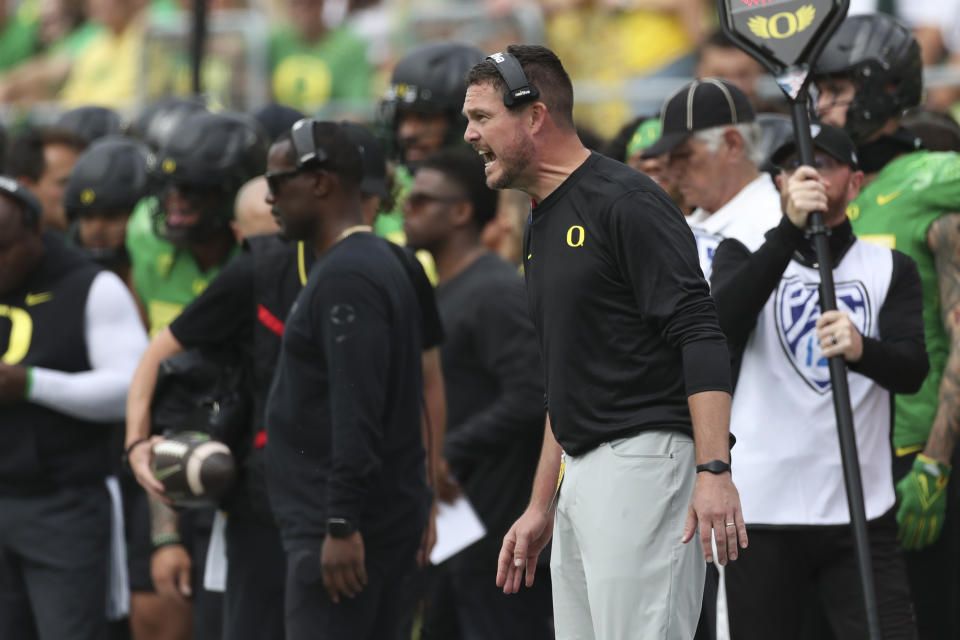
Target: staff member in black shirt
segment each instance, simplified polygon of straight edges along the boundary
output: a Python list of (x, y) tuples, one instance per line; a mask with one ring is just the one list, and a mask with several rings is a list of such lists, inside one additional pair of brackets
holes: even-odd
[[(487, 250), (481, 240), (481, 232), (496, 213), (498, 193), (486, 187), (482, 160), (469, 148), (438, 150), (421, 163), (404, 206), (406, 235), (409, 245), (431, 252), (438, 272), (437, 298), (446, 333), (442, 354), (449, 422), (444, 444), (444, 456), (487, 529), (487, 535), (442, 565), (441, 589), (456, 605), (445, 608), (435, 601), (428, 611), (456, 618), (457, 635), (464, 640), (552, 638), (550, 584), (547, 574), (520, 597), (508, 597), (495, 588), (490, 575), (504, 535), (526, 506), (527, 489), (535, 471), (544, 421), (542, 371), (533, 327), (527, 312), (522, 280), (514, 266)], [(423, 628), (434, 637), (443, 637), (444, 630), (434, 629), (428, 616)]]
[[(527, 585), (533, 584), (537, 556), (553, 533), (551, 566), (557, 638), (688, 638), (694, 635), (703, 593), (704, 557), (712, 561), (711, 530), (716, 540), (719, 563), (734, 559), (747, 541), (737, 493), (729, 474), (730, 373), (727, 348), (698, 262), (694, 239), (679, 210), (659, 187), (643, 174), (583, 148), (571, 118), (573, 98), (570, 80), (555, 54), (540, 46), (512, 46), (504, 53), (493, 54), (470, 71), (464, 110), (469, 122), (464, 138), (483, 155), (488, 187), (523, 189), (536, 202), (526, 232), (523, 253), (529, 303), (544, 360), (549, 421), (530, 505), (505, 537), (496, 580), (508, 592), (517, 592), (525, 570)], [(701, 545), (682, 545), (693, 538), (699, 522)], [(562, 467), (564, 471), (558, 501), (555, 496)]]
[(288, 640), (327, 638), (389, 638), (397, 631), (401, 581), (412, 570), (430, 503), (420, 431), (421, 343), (416, 295), (402, 265), (385, 240), (375, 237), (362, 222), (360, 187), (363, 173), (360, 152), (339, 125), (305, 120), (273, 145), (267, 158), (272, 207), (286, 236), (307, 241), (318, 258), (285, 323), (281, 354), (267, 404), (267, 481), (270, 500), (287, 556), (286, 631)]
[[(138, 396), (138, 402), (151, 403), (160, 362), (189, 348), (229, 348), (241, 345), (252, 350), (251, 375), (254, 412), (250, 432), (243, 437), (245, 448), (233, 453), (238, 456), (241, 470), (236, 489), (226, 499), (227, 520), (226, 531), (227, 567), (224, 622), (224, 637), (237, 640), (284, 637), (283, 604), (285, 577), (285, 556), (266, 494), (265, 473), (266, 433), (263, 428), (266, 400), (280, 350), (285, 318), (317, 258), (303, 241), (289, 242), (279, 233), (246, 238), (242, 253), (165, 329), (152, 339), (130, 386), (132, 396)], [(420, 303), (426, 407), (443, 406), (443, 382), (431, 389), (425, 382), (431, 375), (439, 379), (439, 345), (443, 334), (433, 288), (419, 262), (410, 250), (393, 244), (389, 246), (406, 268)], [(365, 222), (371, 223), (387, 190), (384, 180), (386, 161), (374, 138), (361, 124), (343, 123), (346, 132), (363, 152), (364, 176), (361, 188)], [(431, 428), (443, 420), (442, 412), (432, 411)], [(148, 472), (148, 461), (144, 461), (141, 474)]]

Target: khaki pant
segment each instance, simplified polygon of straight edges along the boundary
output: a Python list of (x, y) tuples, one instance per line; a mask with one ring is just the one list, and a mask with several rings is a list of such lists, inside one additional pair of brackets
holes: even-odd
[(705, 565), (698, 536), (685, 545), (681, 541), (688, 505), (695, 479), (694, 444), (690, 437), (677, 431), (645, 431), (633, 437), (606, 443), (579, 457), (568, 456), (556, 513), (551, 562), (556, 640), (692, 640), (696, 629), (702, 599)]

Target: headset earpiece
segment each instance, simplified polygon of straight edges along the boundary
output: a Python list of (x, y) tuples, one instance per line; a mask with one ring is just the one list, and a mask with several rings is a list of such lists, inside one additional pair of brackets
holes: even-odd
[(327, 155), (325, 151), (317, 147), (314, 135), (314, 126), (317, 122), (312, 118), (303, 118), (295, 123), (291, 130), (291, 134), (293, 145), (297, 158), (297, 167), (299, 168), (311, 162), (322, 162), (327, 159)]
[(523, 103), (533, 101), (539, 98), (539, 91), (537, 87), (529, 82), (519, 61), (511, 54), (503, 52), (497, 52), (485, 58), (493, 63), (507, 85), (507, 89), (504, 93), (503, 98), (504, 105), (509, 108)]

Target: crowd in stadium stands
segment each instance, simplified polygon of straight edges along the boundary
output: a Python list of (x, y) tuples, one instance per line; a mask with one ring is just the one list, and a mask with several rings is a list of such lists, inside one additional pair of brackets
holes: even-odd
[[(721, 34), (712, 0), (210, 0), (200, 95), (192, 94), (191, 0), (0, 0), (0, 450), (0, 638), (52, 640), (230, 640), (316, 637), (492, 640), (554, 638), (549, 557), (541, 557), (535, 587), (507, 597), (493, 585), (500, 542), (527, 505), (546, 419), (540, 358), (523, 294), (523, 234), (532, 217), (528, 194), (486, 188), (482, 159), (464, 143), (466, 73), (486, 55), (516, 42), (545, 45), (556, 53), (574, 82), (576, 130), (585, 147), (651, 176), (688, 219), (707, 281), (720, 243), (745, 255), (803, 239), (788, 183), (791, 127), (786, 103), (764, 68)], [(818, 116), (851, 136), (818, 149), (818, 171), (863, 171), (837, 208), (852, 204), (831, 226), (903, 251), (915, 260), (896, 258), (893, 275), (921, 288), (930, 377), (921, 376), (922, 349), (915, 343), (916, 375), (899, 385), (872, 374), (871, 393), (899, 392), (892, 417), (887, 396), (869, 414), (892, 422), (893, 462), (866, 475), (870, 526), (885, 525), (901, 586), (881, 608), (897, 612), (898, 638), (960, 640), (960, 490), (950, 478), (960, 420), (960, 225), (960, 21), (960, 1), (851, 0), (851, 9), (881, 42), (882, 87), (852, 73), (864, 61), (851, 59), (816, 75)], [(390, 356), (422, 373), (422, 389), (389, 420), (421, 416), (385, 464), (398, 477), (419, 464), (431, 489), (405, 479), (375, 485), (371, 503), (387, 524), (374, 534), (362, 512), (370, 586), (382, 592), (379, 605), (355, 604), (346, 623), (336, 618), (348, 604), (316, 609), (310, 599), (339, 598), (327, 583), (324, 538), (351, 541), (361, 513), (324, 513), (317, 525), (296, 503), (315, 468), (277, 461), (281, 447), (305, 446), (295, 433), (299, 365), (280, 336), (297, 321), (295, 299), (312, 291), (313, 247), (291, 231), (297, 221), (277, 204), (322, 145), (334, 171), (347, 176), (362, 159), (354, 224), (337, 240), (361, 246), (365, 229), (395, 244), (386, 272), (410, 296), (394, 303), (420, 319), (400, 328), (416, 338), (417, 351)], [(171, 432), (157, 418), (158, 370), (184, 352), (245, 369), (246, 420), (229, 442), (242, 471), (220, 508), (174, 510), (150, 467), (152, 445)], [(857, 603), (834, 607), (828, 560), (789, 567), (795, 611), (779, 602), (764, 614), (782, 630), (748, 637), (848, 640), (862, 631), (843, 617), (861, 614)], [(729, 640), (757, 613), (750, 584), (762, 574), (769, 591), (785, 590), (772, 561), (708, 573), (697, 639)], [(450, 503), (466, 495), (486, 527), (485, 537), (436, 567), (428, 561), (438, 503)], [(753, 499), (748, 482), (761, 471), (739, 471), (736, 445), (732, 463), (748, 526), (829, 529), (845, 503), (833, 499), (836, 513), (797, 516)], [(735, 364), (760, 377), (752, 328), (759, 306), (730, 346)], [(321, 208), (349, 201), (339, 186), (311, 191)], [(875, 211), (888, 206), (917, 227), (889, 228)], [(721, 278), (718, 305), (742, 294), (741, 280)], [(921, 66), (947, 75), (921, 94)], [(870, 345), (849, 362), (855, 373), (872, 367), (856, 360), (877, 356)], [(825, 369), (819, 360), (803, 372), (812, 390)], [(391, 554), (401, 547), (419, 548), (402, 568)], [(379, 380), (374, 362), (356, 361), (357, 371)], [(311, 635), (334, 619), (341, 635)], [(750, 520), (756, 505), (779, 516)], [(692, 124), (676, 125), (679, 100)], [(346, 578), (340, 595), (358, 595)]]

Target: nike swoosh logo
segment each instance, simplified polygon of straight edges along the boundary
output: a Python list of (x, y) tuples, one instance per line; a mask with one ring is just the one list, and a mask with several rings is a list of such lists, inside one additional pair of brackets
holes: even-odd
[(51, 300), (53, 296), (51, 292), (46, 292), (42, 293), (32, 294), (27, 294), (25, 298), (25, 304), (28, 306), (34, 306)]
[(887, 204), (901, 195), (902, 191), (898, 190), (889, 194), (879, 194), (876, 199), (878, 205), (883, 206)]

